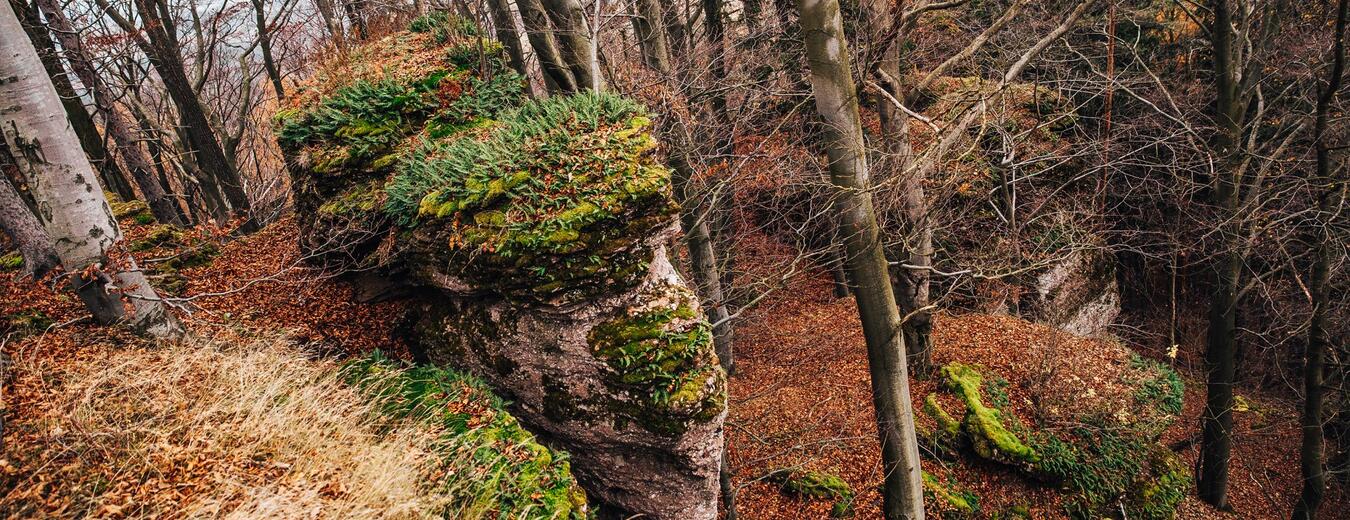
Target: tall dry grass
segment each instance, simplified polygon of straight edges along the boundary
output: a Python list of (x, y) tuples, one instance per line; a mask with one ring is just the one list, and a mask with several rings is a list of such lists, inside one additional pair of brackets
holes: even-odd
[(162, 349), (109, 349), (89, 360), (44, 367), (51, 392), (37, 425), (47, 444), (36, 472), (12, 491), (2, 510), (44, 516), (239, 518), (405, 518), (440, 516), (451, 502), (437, 478), (426, 478), (445, 464), (433, 454), (442, 429), (425, 421), (391, 419), (341, 379), (340, 368), (331, 362), (310, 360), (279, 339), (256, 339), (233, 342), (201, 339)]

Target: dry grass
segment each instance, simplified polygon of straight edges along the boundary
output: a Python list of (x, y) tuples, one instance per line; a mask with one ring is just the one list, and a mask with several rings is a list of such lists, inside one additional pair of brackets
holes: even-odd
[(427, 475), (444, 464), (431, 454), (441, 429), (424, 421), (392, 421), (341, 379), (338, 366), (330, 362), (310, 360), (278, 339), (243, 339), (236, 341), (200, 340), (161, 349), (106, 349), (80, 363), (34, 366), (17, 359), (19, 372), (40, 377), (50, 385), (46, 409), (34, 424), (47, 447), (36, 461), (41, 468), (0, 502), (0, 512), (47, 516), (283, 518), (402, 518), (437, 516), (450, 504), (444, 488)]

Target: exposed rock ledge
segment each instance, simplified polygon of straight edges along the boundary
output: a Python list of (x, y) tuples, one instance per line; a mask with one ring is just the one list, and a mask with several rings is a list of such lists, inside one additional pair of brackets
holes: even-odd
[(277, 117), (279, 139), (289, 158), (303, 248), (317, 260), (366, 272), (414, 288), (420, 302), (415, 332), (428, 360), (469, 369), (514, 403), (511, 411), (543, 441), (570, 453), (573, 471), (591, 499), (608, 511), (665, 519), (714, 519), (726, 402), (725, 377), (713, 352), (709, 326), (689, 288), (671, 266), (663, 245), (676, 226), (667, 170), (653, 160), (650, 124), (640, 107), (615, 95), (589, 94), (526, 102), (522, 79), (504, 66), (499, 45), (476, 37), (472, 26), (443, 18), (422, 24), (426, 32), (396, 34), (352, 51), (343, 64), (326, 65)]

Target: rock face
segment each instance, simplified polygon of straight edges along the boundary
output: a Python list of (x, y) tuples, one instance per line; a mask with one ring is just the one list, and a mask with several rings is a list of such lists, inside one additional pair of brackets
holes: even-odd
[(1065, 259), (1039, 275), (1035, 282), (1036, 297), (1029, 311), (1036, 321), (1057, 327), (1068, 332), (1084, 336), (1101, 336), (1108, 333), (1108, 329), (1120, 313), (1120, 297), (1112, 259), (1108, 254), (1098, 250), (1080, 250), (1072, 253)]
[(513, 403), (512, 413), (544, 442), (570, 452), (573, 474), (604, 511), (676, 519), (715, 519), (727, 382), (713, 351), (710, 330), (693, 294), (671, 265), (663, 244), (675, 230), (676, 208), (671, 199), (668, 171), (653, 160), (649, 121), (639, 106), (611, 94), (587, 94), (526, 101), (521, 78), (504, 65), (499, 44), (476, 38), (473, 26), (445, 18), (421, 22), (422, 33), (399, 33), (354, 51), (343, 65), (323, 68), (312, 85), (278, 115), (279, 137), (289, 159), (304, 247), (314, 258), (407, 285), (421, 298), (414, 330), (426, 360), (472, 371)]

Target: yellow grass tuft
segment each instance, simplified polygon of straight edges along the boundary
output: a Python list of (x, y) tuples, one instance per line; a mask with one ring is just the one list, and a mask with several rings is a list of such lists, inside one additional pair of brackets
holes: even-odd
[(432, 453), (441, 428), (425, 421), (388, 420), (372, 403), (342, 381), (336, 363), (308, 359), (278, 338), (239, 341), (197, 340), (161, 349), (108, 349), (83, 362), (45, 366), (41, 377), (50, 382), (49, 405), (34, 424), (47, 447), (36, 462), (42, 466), (0, 501), (0, 511), (33, 516), (288, 518), (411, 518), (441, 515), (451, 503), (430, 473), (445, 466)]

